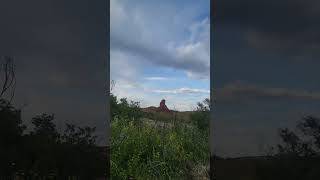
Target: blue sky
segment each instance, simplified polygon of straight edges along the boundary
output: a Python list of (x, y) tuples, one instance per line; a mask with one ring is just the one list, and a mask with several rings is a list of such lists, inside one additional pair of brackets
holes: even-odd
[(140, 101), (142, 107), (151, 106), (158, 106), (161, 99), (165, 98), (169, 108), (180, 110), (192, 110), (195, 106), (197, 102), (209, 97), (210, 87), (209, 88), (210, 81), (209, 76), (210, 68), (210, 13), (209, 0), (192, 1), (194, 0), (175, 1), (165, 0), (161, 1), (155, 0), (138, 0), (134, 1), (124, 0), (111, 0), (111, 16), (110, 53), (111, 77), (116, 83), (113, 93), (120, 97), (126, 97), (131, 100)]

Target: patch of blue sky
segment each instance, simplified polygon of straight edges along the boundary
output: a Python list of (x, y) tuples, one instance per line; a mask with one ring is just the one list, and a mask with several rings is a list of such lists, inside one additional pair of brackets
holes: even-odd
[(171, 89), (185, 87), (191, 88), (206, 89), (210, 89), (210, 86), (209, 79), (204, 80), (198, 79), (193, 79), (188, 77), (185, 71), (170, 68), (160, 67), (149, 66), (144, 68), (144, 74), (143, 72), (144, 77), (140, 80), (144, 82), (145, 87), (154, 88), (160, 89), (158, 88)]

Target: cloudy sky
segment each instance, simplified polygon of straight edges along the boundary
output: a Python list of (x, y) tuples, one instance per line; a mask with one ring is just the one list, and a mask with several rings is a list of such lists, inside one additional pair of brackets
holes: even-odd
[(304, 1), (296, 0), (271, 0), (267, 1), (247, 0), (224, 0), (215, 2), (215, 12), (213, 40), (214, 52), (211, 53), (214, 65), (213, 74), (215, 100), (213, 126), (214, 137), (212, 141), (216, 153), (225, 156), (243, 156), (264, 155), (268, 147), (280, 142), (277, 133), (278, 128), (293, 127), (304, 115), (313, 115), (319, 117), (320, 97), (319, 71), (320, 65), (320, 23), (320, 3), (316, 0), (308, 0)]
[[(190, 110), (197, 101), (209, 96), (209, 80), (213, 81), (213, 92), (215, 96), (213, 133), (214, 150), (218, 155), (233, 156), (262, 155), (268, 145), (274, 145), (278, 140), (277, 129), (281, 127), (292, 127), (305, 115), (314, 115), (320, 117), (319, 109), (320, 105), (319, 63), (320, 53), (320, 4), (318, 0), (271, 0), (267, 1), (247, 0), (231, 0), (215, 1), (216, 6), (212, 37), (213, 52), (209, 53), (209, 0), (133, 0), (111, 0), (111, 32), (110, 36), (111, 76), (116, 82), (114, 93), (122, 97), (140, 101), (143, 106), (158, 105), (162, 98), (167, 99), (168, 107), (183, 110)], [(15, 58), (17, 81), (16, 95), (14, 101), (15, 106), (22, 109), (24, 123), (30, 123), (31, 118), (40, 113), (55, 113), (58, 128), (68, 121), (81, 125), (96, 126), (101, 142), (106, 142), (106, 83), (106, 73), (107, 28), (106, 0), (76, 0), (34, 0), (30, 1), (18, 0), (0, 0), (0, 56), (11, 56)], [(210, 70), (214, 76), (209, 79), (209, 60), (210, 54), (214, 68)]]
[(13, 104), (18, 108), (22, 108), (22, 118), (24, 123), (30, 125), (31, 118), (42, 113), (55, 113), (55, 122), (59, 131), (63, 131), (65, 123), (72, 123), (82, 126), (93, 126), (97, 127), (97, 133), (99, 136), (98, 143), (105, 144), (107, 139), (106, 134), (107, 121), (106, 106), (107, 96), (106, 92), (107, 34), (107, 25), (108, 20), (107, 11), (107, 1), (101, 0), (94, 1), (90, 0), (34, 0), (30, 1), (16, 0), (1, 0), (0, 5), (0, 20), (1, 24), (0, 33), (0, 56), (10, 56), (14, 58), (16, 69), (16, 76), (17, 82), (16, 93)]
[(170, 109), (185, 110), (192, 110), (195, 106), (197, 102), (202, 100), (210, 95), (210, 51), (210, 13), (209, 0), (175, 0), (177, 1), (165, 0), (161, 1), (155, 0), (111, 0), (110, 15), (111, 22), (110, 47), (110, 53), (111, 79), (115, 81), (115, 87), (113, 93), (120, 97), (126, 97), (131, 100), (140, 101), (142, 107), (151, 106), (158, 106), (162, 98), (166, 99), (166, 103)]

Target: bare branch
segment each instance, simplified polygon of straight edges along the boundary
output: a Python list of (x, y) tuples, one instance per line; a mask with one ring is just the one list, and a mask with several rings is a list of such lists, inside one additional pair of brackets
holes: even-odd
[(16, 81), (15, 72), (15, 68), (14, 63), (12, 58), (6, 56), (0, 59), (0, 73), (2, 77), (3, 82), (1, 87), (0, 94), (0, 98), (4, 98), (2, 97), (7, 93), (11, 91), (9, 100), (12, 101), (15, 94)]
[(115, 84), (116, 83), (115, 80), (111, 80), (110, 91), (112, 92), (114, 90)]

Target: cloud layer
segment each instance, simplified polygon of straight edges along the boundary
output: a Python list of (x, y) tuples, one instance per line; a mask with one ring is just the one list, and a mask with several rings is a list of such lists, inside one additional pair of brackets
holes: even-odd
[(237, 82), (233, 83), (228, 84), (221, 88), (217, 89), (215, 94), (216, 100), (217, 102), (222, 101), (222, 102), (227, 101), (251, 100), (264, 99), (269, 99), (274, 98), (280, 100), (286, 99), (293, 100), (309, 100), (320, 101), (320, 92), (315, 92), (303, 90), (299, 90), (284, 88), (280, 88), (266, 87), (260, 86), (253, 84), (249, 84)]
[(320, 89), (317, 72), (320, 66), (320, 37), (319, 33), (320, 3), (316, 0), (299, 1), (275, 0), (264, 1), (260, 0), (225, 0), (223, 1), (215, 1), (214, 35), (213, 42), (214, 52), (212, 53), (214, 66), (212, 79), (214, 83), (215, 110), (215, 135), (212, 139), (221, 155), (240, 156), (264, 155), (266, 150), (260, 149), (261, 145), (274, 145), (278, 142), (277, 129), (281, 127), (291, 127), (304, 115), (312, 115), (319, 116), (318, 109), (320, 102)]
[(320, 47), (319, 34), (320, 26), (318, 22), (320, 18), (320, 3), (316, 0), (305, 0), (307, 1), (294, 0), (289, 2), (286, 0), (259, 1), (251, 0), (238, 1), (236, 0), (216, 1), (216, 21), (217, 27), (229, 26), (245, 32), (248, 43), (252, 46), (261, 50), (277, 51), (283, 54), (293, 56), (310, 54), (317, 55)]
[[(146, 1), (134, 2), (123, 0), (121, 1), (111, 0), (111, 36), (110, 40), (111, 54), (111, 78), (116, 81), (115, 94), (144, 102), (149, 98), (149, 103), (141, 103), (144, 105), (156, 102), (156, 105), (162, 98), (163, 94), (186, 94), (198, 93), (207, 94), (208, 90), (204, 90), (196, 85), (193, 87), (191, 83), (183, 85), (182, 81), (206, 81), (209, 85), (210, 59), (210, 37), (209, 10), (207, 6), (210, 2), (205, 0), (200, 3), (195, 3), (191, 1), (180, 2), (165, 1), (161, 1), (161, 7), (154, 1)], [(174, 103), (177, 104), (184, 99), (180, 97), (176, 97)], [(173, 85), (176, 81), (176, 87), (168, 87)], [(189, 97), (187, 95), (184, 100)]]

